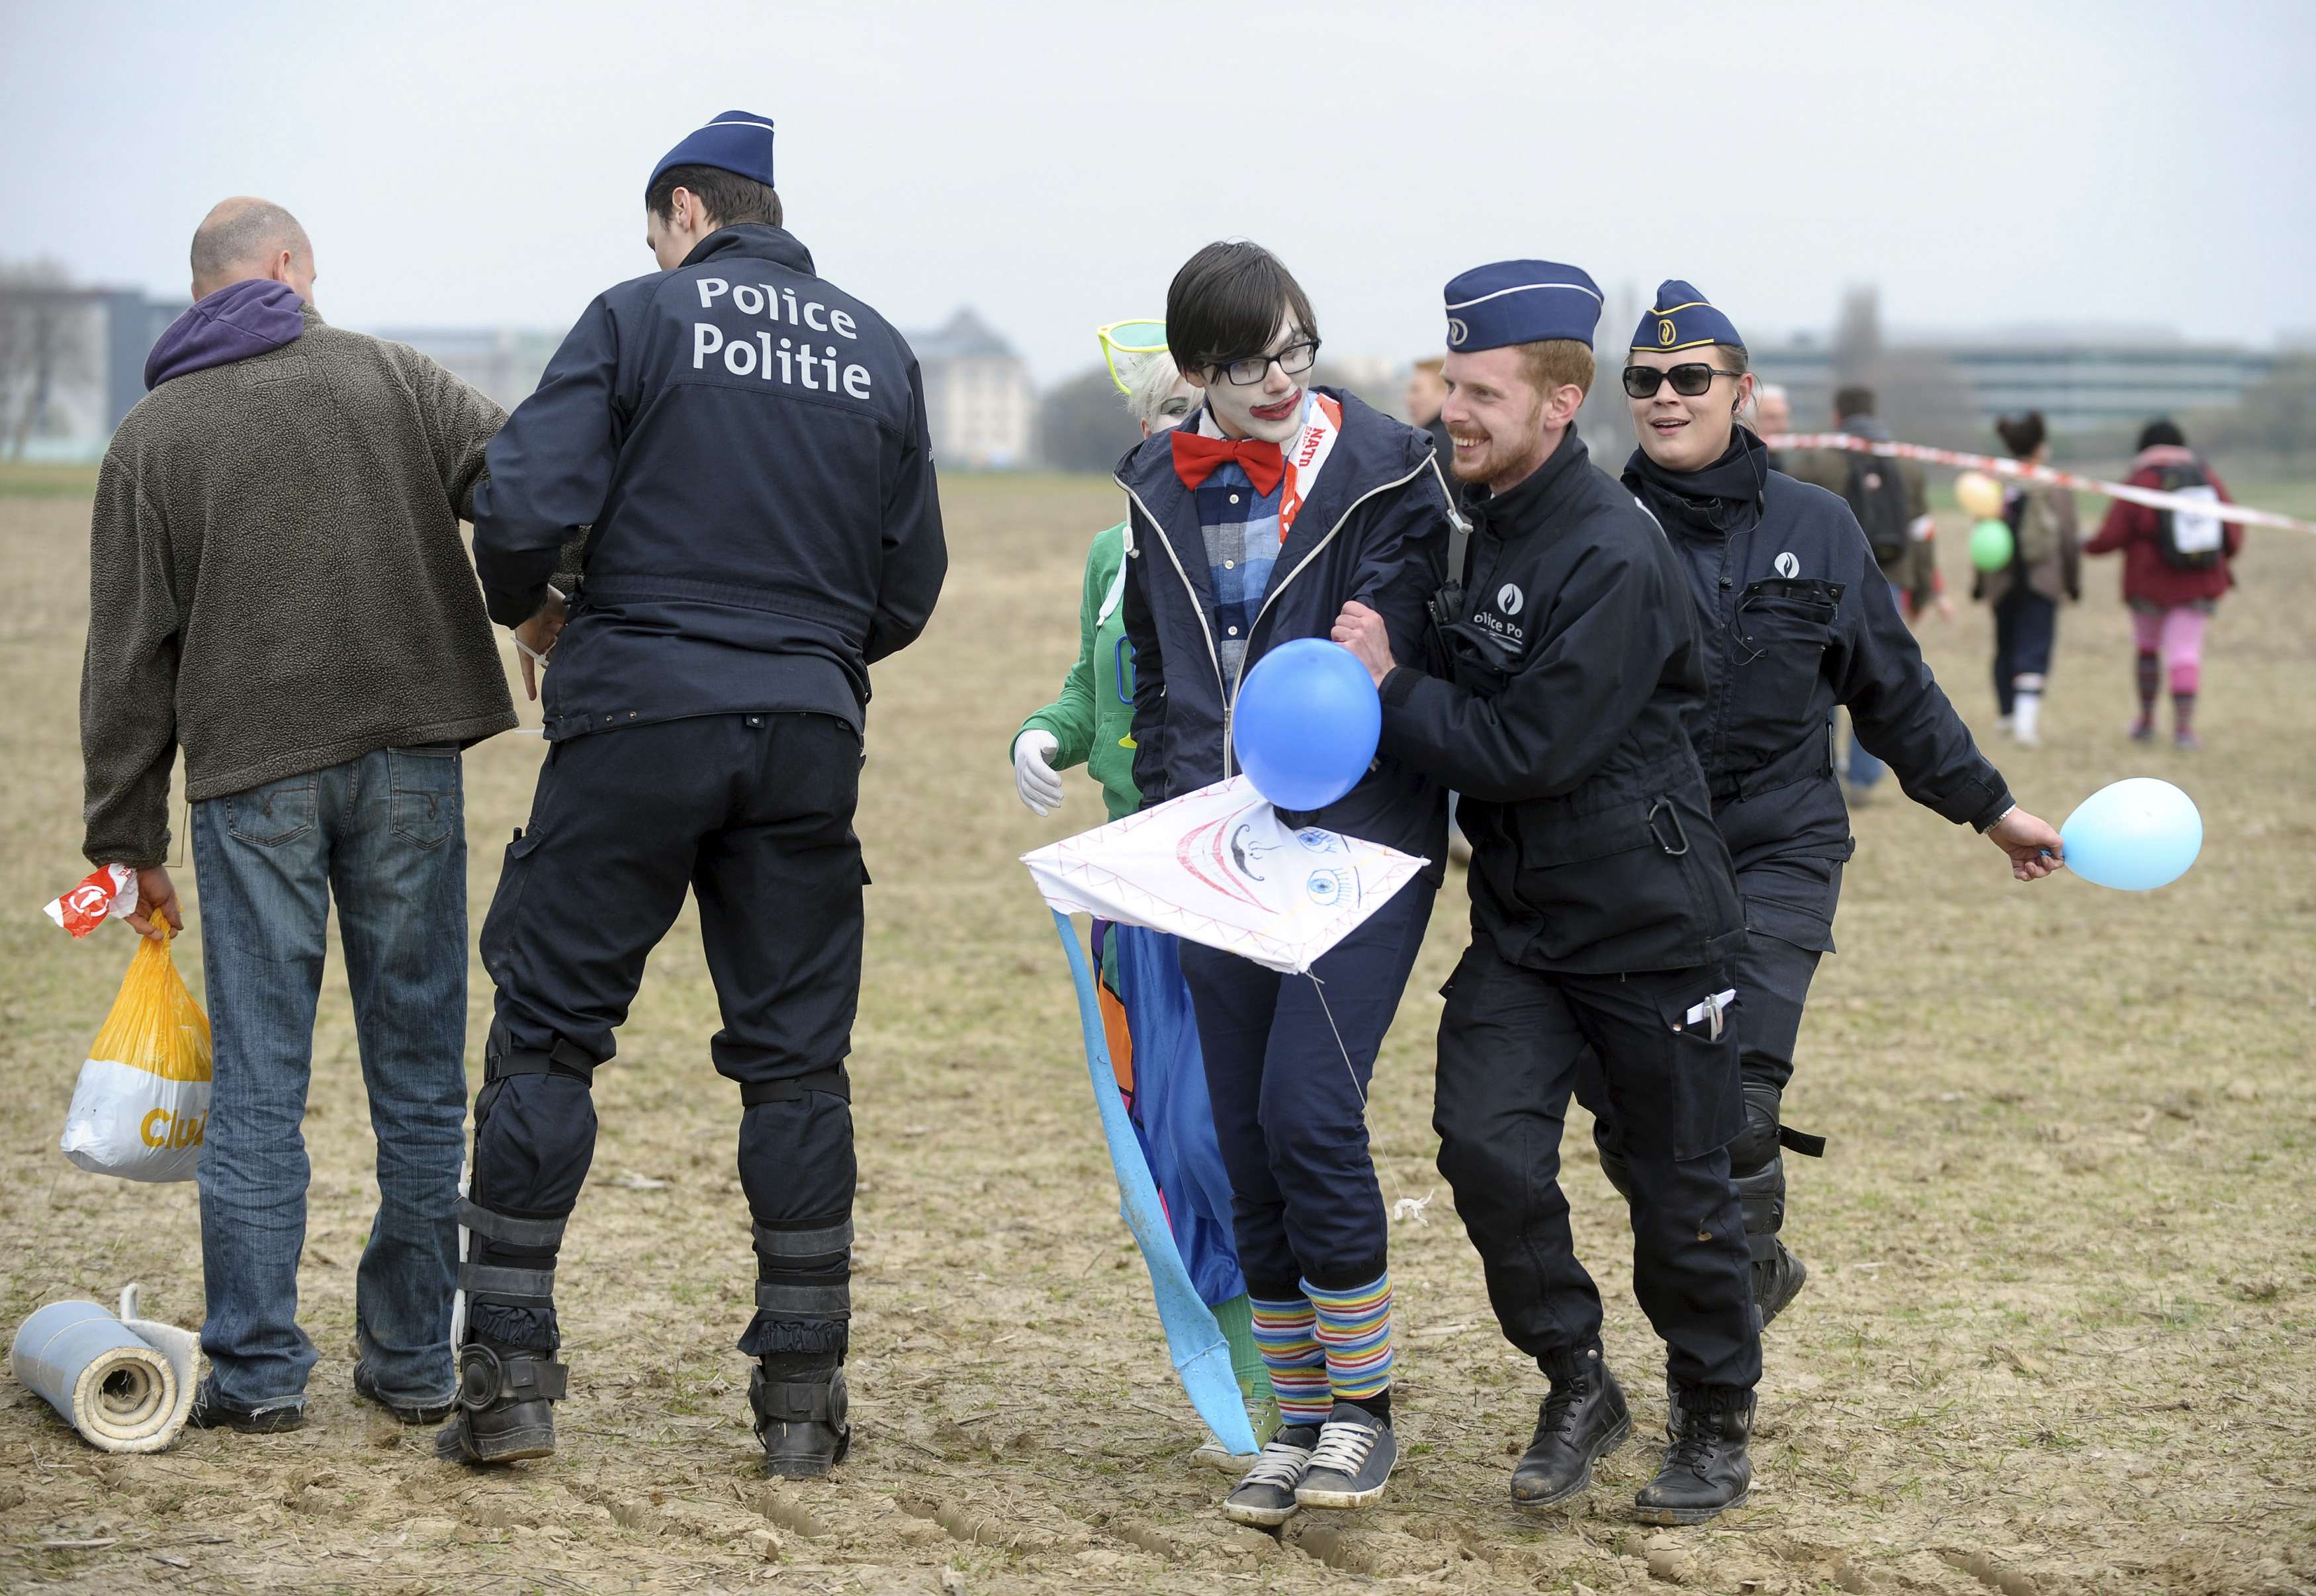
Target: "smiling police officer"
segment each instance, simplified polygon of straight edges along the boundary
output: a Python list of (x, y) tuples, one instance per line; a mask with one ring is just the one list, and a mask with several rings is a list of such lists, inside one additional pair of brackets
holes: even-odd
[(529, 821), (508, 851), (480, 948), (498, 993), (476, 1117), (459, 1412), (437, 1441), (441, 1456), (481, 1464), (546, 1456), (555, 1449), (551, 1406), (566, 1390), (553, 1290), (555, 1260), (591, 1158), (597, 1126), (590, 1092), (655, 946), (692, 892), (724, 1023), (710, 1047), (717, 1069), (741, 1087), (738, 1170), (753, 1220), (757, 1309), (738, 1347), (755, 1360), (750, 1398), (771, 1474), (808, 1477), (834, 1467), (850, 1443), (843, 1379), (855, 1164), (845, 1060), (859, 992), (865, 877), (853, 825), (870, 664), (917, 638), (936, 601), (947, 563), (917, 365), (904, 343), (873, 309), (817, 277), (806, 249), (780, 226), (770, 119), (731, 111), (688, 136), (657, 165), (646, 187), (646, 241), (664, 270), (610, 289), (592, 303), (487, 453), (490, 479), (477, 493), (475, 557), (492, 618), (518, 626), (549, 608), (559, 548), (586, 528), (583, 568), (545, 691), (548, 750)]
[(1461, 821), (1472, 842), (1473, 940), (1445, 990), (1434, 1103), (1439, 1166), (1483, 1266), (1492, 1304), (1507, 1339), (1536, 1360), (1551, 1383), (1510, 1491), (1521, 1506), (1550, 1507), (1586, 1490), (1594, 1463), (1631, 1434), (1629, 1410), (1602, 1357), (1600, 1296), (1573, 1251), (1558, 1152), (1571, 1094), (1620, 1119), (1631, 1159), (1635, 1296), (1663, 1339), (1686, 1421), (1635, 1509), (1652, 1522), (1698, 1523), (1745, 1500), (1759, 1347), (1728, 1146), (1742, 1121), (1729, 963), (1745, 940), (1734, 882), (1681, 716), (1705, 688), (1703, 662), (1675, 555), (1648, 513), (1591, 462), (1572, 424), (1594, 373), (1590, 341), (1601, 299), (1587, 273), (1546, 261), (1510, 261), (1473, 270), (1448, 284), (1447, 422), (1474, 531), (1465, 559), (1431, 604), (1440, 674), (1394, 665), (1385, 629), (1368, 606), (1347, 605), (1332, 635), (1367, 663), (1383, 698), (1383, 751), (1462, 793)]
[[(1765, 1325), (1801, 1290), (1807, 1271), (1779, 1238), (1786, 1207), (1783, 1150), (1819, 1155), (1824, 1142), (1781, 1125), (1781, 1108), (1810, 982), (1831, 938), (1843, 863), (1854, 851), (1845, 801), (1832, 766), (1828, 721), (1836, 705), (1847, 705), (1866, 750), (1896, 769), (1907, 795), (1956, 824), (1969, 824), (2004, 851), (2018, 879), (2040, 879), (2056, 869), (2062, 844), (2050, 825), (2018, 807), (1925, 664), (1859, 523), (1843, 497), (1773, 470), (1760, 438), (1735, 423), (1754, 388), (1744, 345), (1731, 320), (1687, 281), (1669, 280), (1635, 331), (1623, 379), (1639, 440), (1623, 479), (1662, 522), (1678, 555), (1700, 629), (1710, 691), (1689, 709), (1688, 729), (1711, 784), (1715, 821), (1732, 853), (1750, 933), (1734, 978), (1743, 1001), (1733, 1018), (1744, 1074), (1745, 1126), (1732, 1152), (1753, 1262), (1753, 1288)], [(1595, 1123), (1603, 1166), (1621, 1190), (1631, 1183), (1612, 1119)]]

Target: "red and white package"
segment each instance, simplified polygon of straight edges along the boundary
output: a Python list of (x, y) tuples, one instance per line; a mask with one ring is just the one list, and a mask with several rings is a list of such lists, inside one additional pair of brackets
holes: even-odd
[(111, 864), (97, 869), (58, 899), (44, 906), (46, 914), (76, 938), (83, 938), (108, 918), (125, 919), (136, 911), (139, 900), (135, 870), (124, 864)]

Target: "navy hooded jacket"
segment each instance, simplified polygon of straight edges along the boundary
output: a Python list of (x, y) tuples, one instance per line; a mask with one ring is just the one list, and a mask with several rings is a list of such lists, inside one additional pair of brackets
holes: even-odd
[[(1322, 388), (1342, 406), (1341, 435), (1282, 546), (1236, 676), (1225, 682), (1212, 632), (1212, 580), (1195, 498), (1175, 473), (1169, 434), (1154, 433), (1121, 459), (1115, 477), (1129, 496), (1125, 590), (1121, 608), (1134, 657), (1135, 779), (1146, 807), (1224, 780), (1237, 771), (1231, 743), (1231, 709), (1240, 682), (1270, 647), (1296, 638), (1327, 638), (1345, 602), (1357, 599), (1383, 615), (1398, 657), (1417, 657), (1424, 637), (1427, 601), (1442, 581), (1452, 510), (1441, 469), (1426, 434), (1378, 413), (1352, 395)], [(1321, 811), (1288, 816), (1290, 824), (1317, 825), (1430, 859), (1435, 885), (1444, 874), (1445, 790), (1412, 767), (1385, 755), (1342, 799)]]
[[(1837, 704), (1849, 708), (1860, 743), (1895, 771), (1907, 795), (1955, 823), (1987, 829), (2012, 806), (2009, 789), (1935, 681), (1849, 505), (1839, 495), (1769, 469), (1760, 440), (1740, 427), (1721, 459), (1696, 473), (1666, 473), (1636, 450), (1623, 479), (1660, 520), (1686, 573), (1697, 619), (1708, 689), (1688, 713), (1688, 728), (1711, 786), (1715, 818), (1741, 871), (1771, 857), (1846, 860), (1854, 851), (1846, 805), (1833, 767), (1828, 723)], [(1830, 929), (1815, 913), (1768, 922), (1755, 923), (1790, 941), (1830, 950)]]
[(832, 715), (860, 728), (869, 691), (867, 665), (915, 640), (928, 621), (946, 573), (946, 552), (917, 363), (904, 340), (872, 308), (815, 277), (805, 246), (779, 227), (749, 223), (706, 236), (679, 268), (620, 283), (594, 300), (487, 451), (489, 479), (476, 489), (475, 558), (492, 618), (516, 626), (539, 611), (564, 542), (590, 527), (581, 587), (546, 680), (546, 730), (549, 739), (693, 715), (747, 710), (797, 710)]

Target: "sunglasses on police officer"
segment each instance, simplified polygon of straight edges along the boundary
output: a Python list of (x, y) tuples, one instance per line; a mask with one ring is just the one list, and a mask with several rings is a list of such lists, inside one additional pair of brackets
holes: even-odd
[(1715, 376), (1741, 376), (1742, 371), (1712, 367), (1706, 362), (1688, 362), (1664, 369), (1638, 365), (1626, 366), (1622, 374), (1624, 390), (1634, 399), (1646, 399), (1654, 396), (1663, 381), (1670, 380), (1675, 393), (1686, 397), (1705, 395)]

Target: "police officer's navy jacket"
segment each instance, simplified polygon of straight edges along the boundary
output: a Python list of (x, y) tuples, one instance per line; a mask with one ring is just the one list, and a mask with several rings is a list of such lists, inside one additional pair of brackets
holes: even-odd
[(516, 625), (539, 610), (564, 541), (590, 526), (583, 582), (544, 688), (549, 738), (688, 716), (752, 709), (801, 710), (839, 717), (860, 728), (868, 695), (868, 664), (913, 642), (927, 623), (946, 572), (946, 554), (918, 369), (906, 343), (870, 308), (815, 276), (807, 250), (784, 229), (750, 223), (706, 236), (677, 269), (628, 281), (596, 298), (486, 452), (489, 480), (476, 490), (475, 557), (492, 618)]
[(1473, 925), (1507, 960), (1541, 969), (1589, 975), (1683, 968), (1719, 962), (1743, 947), (1742, 920), (1726, 851), (1711, 822), (1706, 781), (1681, 721), (1705, 688), (1705, 668), (1678, 561), (1660, 528), (1627, 492), (1595, 468), (1572, 427), (1544, 465), (1501, 495), (1469, 488), (1464, 504), (1475, 522), (1463, 581), (1444, 590), (1437, 606), (1432, 674), (1402, 663), (1384, 682), (1384, 747), (1459, 792), (1458, 820), (1472, 842)]
[[(1327, 636), (1346, 602), (1359, 600), (1383, 615), (1397, 649), (1420, 646), (1426, 600), (1441, 581), (1451, 510), (1443, 475), (1426, 434), (1382, 415), (1348, 393), (1322, 388), (1342, 406), (1341, 432), (1283, 545), (1249, 637), (1241, 669), (1225, 681), (1215, 637), (1213, 584), (1195, 496), (1176, 476), (1169, 435), (1154, 433), (1120, 460), (1116, 477), (1129, 497), (1127, 576), (1121, 608), (1134, 655), (1134, 778), (1146, 807), (1236, 774), (1230, 715), (1241, 678), (1277, 643)], [(1290, 824), (1322, 826), (1430, 859), (1435, 886), (1444, 874), (1445, 792), (1421, 771), (1385, 755), (1347, 796), (1322, 811), (1291, 816)]]
[[(1760, 441), (1740, 426), (1722, 459), (1697, 473), (1667, 473), (1636, 450), (1624, 479), (1658, 517), (1679, 556), (1701, 630), (1708, 691), (1689, 709), (1688, 728), (1711, 784), (1715, 819), (1740, 870), (1770, 856), (1846, 860), (1853, 851), (1846, 805), (1832, 766), (1828, 719), (1837, 703), (1848, 706), (1862, 745), (1896, 771), (1908, 796), (1952, 820), (1986, 829), (2012, 805), (2007, 787), (1935, 682), (1848, 506), (1839, 495), (1768, 469)], [(1757, 904), (1754, 927), (1822, 950), (1831, 945), (1824, 924), (1767, 924)]]

